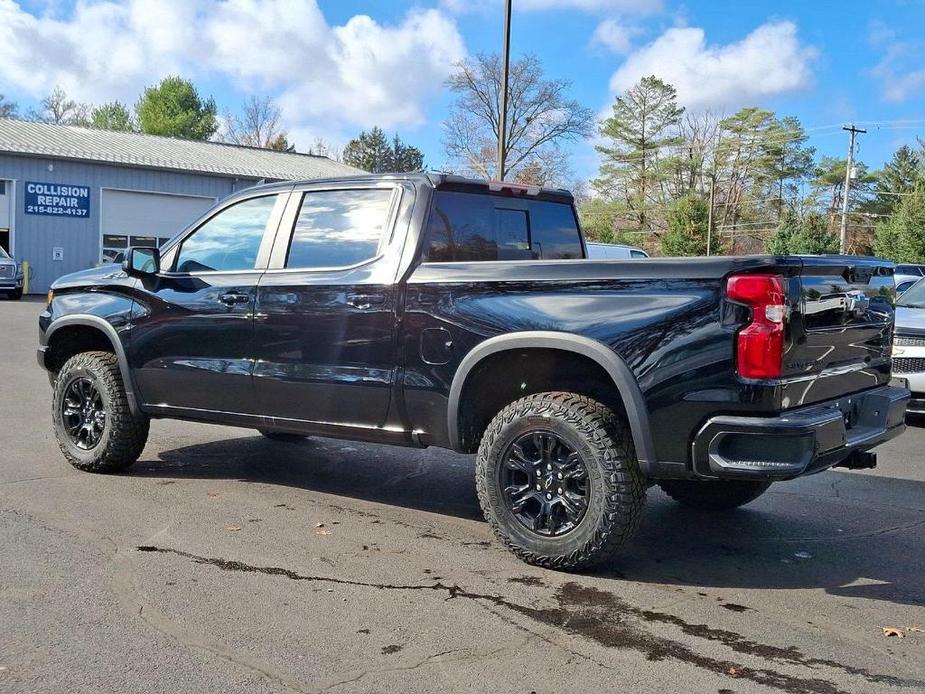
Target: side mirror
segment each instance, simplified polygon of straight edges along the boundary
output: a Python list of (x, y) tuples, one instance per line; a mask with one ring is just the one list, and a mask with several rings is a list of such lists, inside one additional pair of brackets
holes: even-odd
[(122, 264), (122, 268), (128, 275), (142, 277), (156, 275), (160, 270), (160, 252), (158, 248), (154, 247), (134, 247), (129, 249)]

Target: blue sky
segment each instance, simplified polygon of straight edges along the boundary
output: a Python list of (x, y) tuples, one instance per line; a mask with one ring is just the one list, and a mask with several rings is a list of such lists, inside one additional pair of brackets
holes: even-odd
[[(317, 136), (340, 145), (361, 129), (377, 123), (423, 149), (430, 167), (444, 164), (440, 126), (450, 99), (441, 85), (453, 63), (471, 53), (499, 50), (502, 12), (501, 0), (81, 0), (0, 0), (0, 91), (28, 108), (58, 83), (80, 100), (97, 102), (115, 97), (132, 103), (142, 87), (173, 71), (190, 77), (225, 110), (234, 108), (249, 94), (270, 95), (278, 102), (293, 139), (304, 149)], [(603, 114), (618, 91), (651, 71), (676, 84), (683, 103), (690, 108), (732, 112), (743, 105), (757, 105), (801, 118), (820, 152), (844, 157), (848, 136), (837, 128), (812, 129), (852, 121), (870, 123), (860, 142), (859, 157), (876, 168), (899, 146), (925, 134), (925, 0), (860, 1), (676, 2), (669, 0), (514, 0), (512, 54), (536, 53), (551, 77), (570, 79), (574, 97)], [(597, 161), (590, 142), (572, 147), (575, 176), (592, 177)]]

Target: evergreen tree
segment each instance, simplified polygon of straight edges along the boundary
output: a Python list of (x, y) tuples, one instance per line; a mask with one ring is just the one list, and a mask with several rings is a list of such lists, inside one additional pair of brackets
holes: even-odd
[(790, 249), (794, 246), (794, 239), (801, 231), (800, 221), (794, 212), (788, 211), (784, 216), (779, 224), (774, 236), (768, 241), (767, 248), (768, 253), (774, 255), (788, 255), (794, 252)]
[(423, 154), (415, 147), (404, 143), (396, 134), (390, 143), (381, 128), (374, 127), (368, 132), (364, 131), (346, 145), (342, 154), (344, 163), (371, 173), (380, 173), (417, 171), (423, 169)]
[(925, 201), (925, 184), (919, 184), (912, 195), (903, 197), (892, 216), (878, 225), (873, 249), (877, 255), (896, 262), (913, 263), (925, 263)]
[[(661, 240), (662, 253), (667, 256), (697, 256), (706, 255), (707, 249), (708, 226), (709, 212), (707, 203), (700, 197), (692, 194), (675, 201), (670, 208), (667, 219), (668, 228)], [(710, 254), (717, 254), (721, 252), (721, 244), (714, 234), (710, 241)]]
[(923, 169), (925, 162), (921, 152), (917, 152), (907, 145), (903, 145), (894, 154), (890, 161), (879, 171), (874, 174), (877, 192), (867, 209), (880, 214), (890, 214), (898, 207), (903, 194), (911, 193), (919, 182), (925, 180), (925, 173)]
[(672, 173), (668, 164), (672, 160), (671, 153), (664, 150), (679, 143), (678, 129), (684, 109), (678, 105), (676, 89), (653, 75), (643, 78), (614, 102), (612, 116), (602, 123), (600, 133), (609, 143), (595, 147), (602, 159), (598, 178), (592, 183), (603, 199), (613, 202), (619, 201), (626, 209), (634, 227), (643, 231), (650, 231), (654, 225), (648, 211), (665, 203), (662, 186)]
[(840, 244), (839, 236), (830, 229), (827, 217), (817, 212), (810, 212), (803, 219), (798, 232), (791, 238), (790, 249), (791, 254), (809, 254), (818, 255), (838, 253)]

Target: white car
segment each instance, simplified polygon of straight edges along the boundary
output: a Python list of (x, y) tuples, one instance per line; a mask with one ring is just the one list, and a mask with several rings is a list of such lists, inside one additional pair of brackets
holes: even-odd
[(912, 264), (902, 264), (896, 266), (894, 278), (897, 294), (901, 294), (908, 290), (914, 284), (925, 275), (925, 266)]
[(911, 413), (925, 414), (925, 281), (918, 281), (896, 300), (896, 306), (892, 368), (894, 379), (912, 392), (912, 398), (906, 410)]
[(648, 254), (640, 248), (624, 245), (593, 242), (588, 242), (586, 245), (588, 259), (619, 259), (642, 258), (649, 258)]

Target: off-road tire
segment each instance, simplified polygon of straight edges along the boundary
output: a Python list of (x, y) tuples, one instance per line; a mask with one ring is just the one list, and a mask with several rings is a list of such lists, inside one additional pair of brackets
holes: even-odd
[[(608, 559), (620, 547), (626, 544), (637, 530), (644, 507), (646, 488), (636, 457), (631, 434), (626, 422), (601, 403), (584, 396), (563, 392), (546, 392), (525, 397), (507, 406), (491, 421), (483, 435), (476, 459), (477, 492), (484, 515), (496, 535), (511, 551), (525, 562), (551, 569), (570, 571), (583, 569)], [(573, 529), (561, 536), (550, 537), (531, 532), (512, 515), (502, 497), (498, 472), (506, 451), (513, 441), (533, 429), (550, 430), (574, 444), (587, 469), (590, 498), (583, 518)]]
[(274, 431), (262, 429), (258, 429), (258, 432), (267, 439), (275, 442), (298, 443), (303, 441), (309, 437), (306, 435)]
[[(52, 412), (53, 428), (61, 450), (69, 463), (80, 470), (99, 473), (109, 473), (123, 470), (135, 463), (145, 447), (149, 431), (149, 418), (144, 415), (133, 415), (130, 409), (117, 359), (113, 353), (96, 351), (77, 354), (66, 362), (55, 379)], [(88, 377), (99, 391), (106, 414), (104, 427), (99, 441), (96, 446), (89, 450), (78, 448), (69, 437), (64, 426), (62, 413), (65, 391), (72, 380), (79, 377)]]
[(759, 497), (771, 486), (771, 482), (740, 480), (721, 481), (717, 480), (663, 480), (658, 482), (659, 487), (670, 497), (683, 505), (705, 511), (728, 511), (749, 503)]

